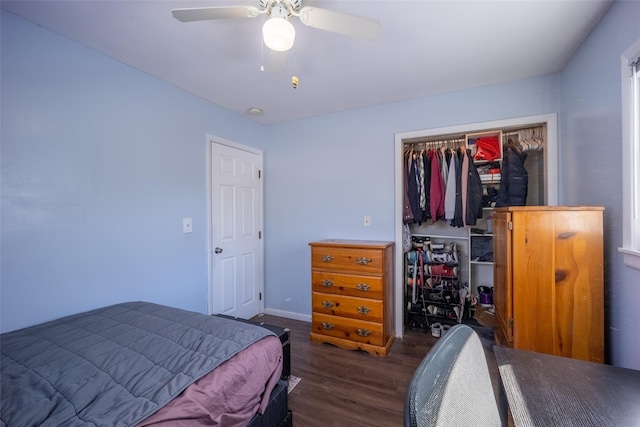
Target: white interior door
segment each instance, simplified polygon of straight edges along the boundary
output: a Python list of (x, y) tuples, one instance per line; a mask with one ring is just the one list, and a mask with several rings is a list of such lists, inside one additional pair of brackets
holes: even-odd
[(210, 208), (211, 228), (211, 280), (210, 303), (211, 313), (224, 314), (247, 319), (260, 313), (263, 309), (262, 293), (263, 289), (263, 247), (261, 238), (262, 218), (262, 194), (261, 171), (262, 155), (260, 151), (227, 142), (211, 140), (211, 204)]

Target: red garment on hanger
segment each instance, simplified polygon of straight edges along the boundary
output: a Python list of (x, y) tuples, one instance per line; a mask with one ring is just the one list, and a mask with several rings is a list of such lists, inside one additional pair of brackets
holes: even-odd
[(434, 223), (444, 217), (445, 212), (444, 208), (445, 196), (445, 186), (442, 178), (440, 165), (437, 150), (430, 149), (428, 153), (428, 157), (431, 163), (430, 197), (430, 211), (432, 220)]

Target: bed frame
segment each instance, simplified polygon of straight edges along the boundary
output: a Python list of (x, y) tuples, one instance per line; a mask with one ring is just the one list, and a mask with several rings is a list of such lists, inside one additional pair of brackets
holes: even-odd
[(267, 407), (264, 414), (256, 414), (252, 419), (248, 427), (292, 427), (292, 413), (288, 408), (288, 381), (290, 374), (290, 329), (266, 324), (259, 321), (243, 319), (226, 315), (219, 314), (214, 316), (216, 316), (261, 326), (275, 333), (279, 338), (282, 344), (283, 350), (283, 367), (281, 379), (273, 390)]
[(283, 380), (281, 379), (272, 392), (270, 398), (269, 403), (263, 415), (257, 414), (253, 417), (247, 427), (292, 427), (292, 412), (288, 408), (288, 381)]
[(217, 314), (213, 316), (235, 320), (242, 322), (261, 326), (275, 333), (282, 343), (283, 355), (283, 361), (282, 380), (288, 381), (291, 372), (290, 363), (291, 358), (290, 353), (290, 329), (266, 324), (257, 320), (248, 320), (221, 314)]

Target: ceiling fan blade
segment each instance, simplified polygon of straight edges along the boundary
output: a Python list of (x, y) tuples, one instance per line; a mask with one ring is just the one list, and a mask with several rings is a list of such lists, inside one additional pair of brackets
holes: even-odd
[(224, 6), (222, 7), (186, 8), (184, 9), (172, 9), (172, 16), (182, 22), (187, 22), (207, 20), (234, 18), (253, 18), (262, 12), (258, 8), (251, 6)]
[(372, 40), (376, 38), (380, 31), (381, 25), (379, 20), (335, 12), (333, 11), (308, 6), (301, 9), (298, 14), (302, 23), (308, 26), (340, 34), (368, 40)]
[(287, 69), (288, 63), (288, 58), (287, 51), (275, 51), (268, 49), (270, 53), (269, 64), (269, 74), (278, 74), (283, 72)]

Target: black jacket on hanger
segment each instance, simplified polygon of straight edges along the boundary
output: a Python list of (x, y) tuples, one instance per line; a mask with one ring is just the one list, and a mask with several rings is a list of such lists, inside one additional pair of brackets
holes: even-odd
[(528, 173), (524, 165), (525, 161), (527, 157), (527, 153), (521, 150), (510, 140), (504, 149), (504, 154), (501, 172), (501, 181), (496, 203), (496, 207), (507, 206), (522, 206), (526, 205), (528, 186)]
[(458, 149), (456, 152), (456, 178), (456, 187), (455, 210), (454, 217), (449, 224), (453, 227), (464, 227), (464, 222), (462, 216), (462, 189), (461, 191), (462, 183), (462, 166), (463, 158), (465, 154), (464, 150)]
[(467, 196), (466, 205), (465, 224), (468, 226), (476, 225), (477, 219), (483, 217), (482, 202), (483, 189), (482, 182), (476, 167), (473, 162), (470, 150), (466, 150), (466, 154), (469, 159), (469, 167), (467, 181)]

